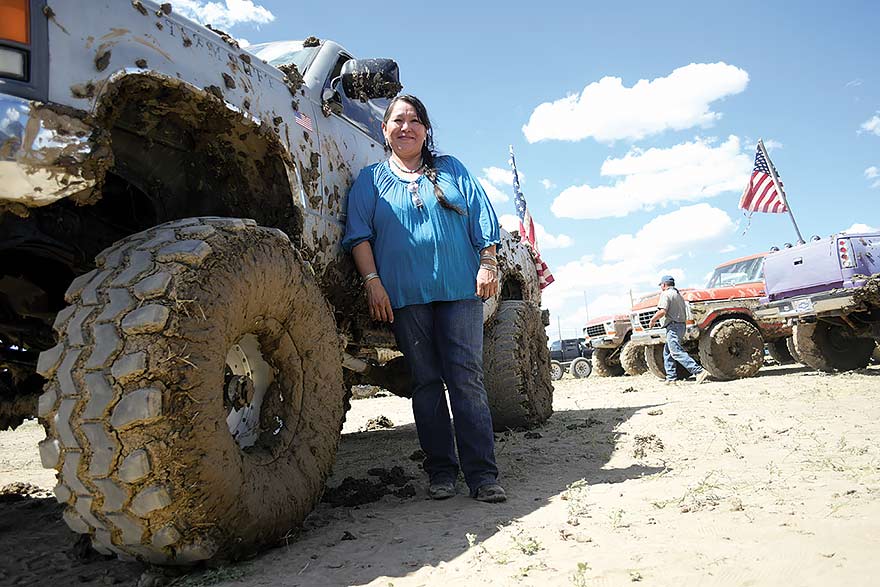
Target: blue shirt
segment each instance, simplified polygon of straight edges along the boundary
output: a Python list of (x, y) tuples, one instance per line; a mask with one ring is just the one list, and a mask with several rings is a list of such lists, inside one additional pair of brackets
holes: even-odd
[(437, 179), (446, 199), (463, 211), (464, 215), (442, 207), (433, 192), (433, 184), (423, 175), (417, 179), (418, 195), (424, 205), (418, 209), (408, 188), (410, 182), (395, 175), (385, 161), (364, 167), (348, 194), (346, 233), (342, 245), (348, 251), (365, 240), (370, 242), (378, 271), (393, 308), (436, 301), (451, 301), (476, 298), (476, 276), (480, 266), (479, 254), (481, 250), (500, 241), (499, 222), (490, 202), (481, 185), (458, 160), (450, 156), (440, 156), (435, 159)]

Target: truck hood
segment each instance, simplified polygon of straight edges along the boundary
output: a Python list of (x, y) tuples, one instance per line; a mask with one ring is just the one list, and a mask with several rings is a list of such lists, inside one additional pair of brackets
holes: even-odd
[[(687, 288), (679, 290), (683, 297), (690, 302), (725, 300), (751, 298), (758, 298), (765, 295), (765, 286), (763, 282), (750, 282), (728, 287), (716, 288)], [(651, 297), (642, 299), (633, 307), (633, 311), (637, 311), (656, 307), (659, 299), (659, 293)]]

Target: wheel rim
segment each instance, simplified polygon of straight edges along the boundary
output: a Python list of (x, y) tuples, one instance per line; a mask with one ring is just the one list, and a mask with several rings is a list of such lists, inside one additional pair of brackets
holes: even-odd
[(578, 361), (575, 366), (575, 370), (579, 377), (583, 378), (589, 376), (590, 370), (587, 361)]
[[(244, 449), (255, 445), (260, 433), (260, 411), (268, 389), (274, 379), (273, 369), (264, 358), (258, 341), (255, 335), (247, 334), (229, 349), (226, 356), (226, 374), (224, 384), (224, 401), (229, 410), (226, 420), (229, 431), (240, 448)], [(276, 436), (284, 426), (283, 420), (276, 415), (275, 418), (277, 426), (271, 432)]]
[(554, 380), (561, 379), (562, 373), (562, 369), (560, 365), (556, 364), (551, 364), (551, 375)]

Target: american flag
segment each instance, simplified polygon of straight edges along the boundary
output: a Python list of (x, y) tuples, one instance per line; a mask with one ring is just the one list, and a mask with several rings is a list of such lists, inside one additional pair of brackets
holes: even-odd
[(539, 280), (539, 285), (542, 290), (555, 281), (547, 265), (542, 259), (538, 250), (536, 240), (535, 227), (524, 197), (521, 191), (512, 146), (510, 148), (510, 163), (513, 173), (513, 184), (515, 196), (515, 205), (519, 222), (519, 229), (521, 237), (528, 243), (533, 254), (536, 269)]
[(296, 123), (303, 127), (310, 132), (314, 132), (313, 124), (312, 123), (312, 119), (308, 116), (299, 112), (300, 111), (295, 111), (294, 119)]
[(779, 193), (770, 171), (772, 164), (763, 152), (762, 144), (758, 145), (756, 152), (754, 168), (749, 181), (741, 197), (739, 207), (750, 212), (777, 213), (783, 213), (788, 211), (784, 199), (784, 195)]

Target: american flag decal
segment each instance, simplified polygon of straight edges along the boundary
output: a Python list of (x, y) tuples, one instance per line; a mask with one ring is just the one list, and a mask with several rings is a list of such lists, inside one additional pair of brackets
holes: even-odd
[(294, 118), (296, 123), (311, 132), (315, 132), (314, 131), (312, 120), (310, 117), (295, 110)]

